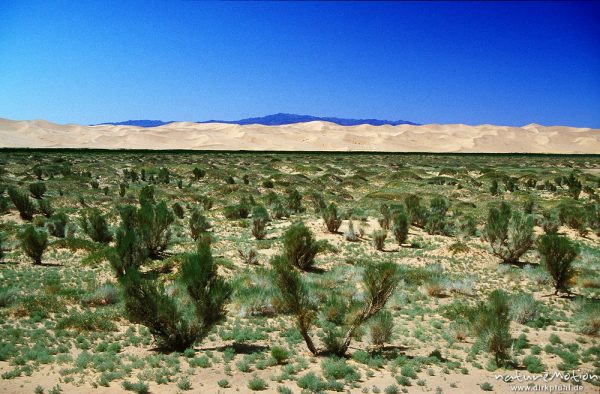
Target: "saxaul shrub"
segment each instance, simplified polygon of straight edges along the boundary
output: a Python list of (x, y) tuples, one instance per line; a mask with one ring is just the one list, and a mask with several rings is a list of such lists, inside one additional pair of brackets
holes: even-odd
[(542, 228), (546, 234), (555, 234), (557, 233), (561, 223), (560, 222), (558, 216), (555, 212), (547, 210), (542, 213), (542, 218), (540, 223)]
[(334, 203), (330, 203), (322, 212), (322, 217), (325, 223), (327, 230), (331, 233), (337, 233), (342, 222), (342, 219), (339, 217), (336, 205)]
[(128, 269), (120, 279), (124, 294), (126, 315), (132, 323), (145, 325), (159, 345), (166, 350), (182, 352), (205, 338), (214, 326), (224, 320), (226, 313), (225, 308), (231, 296), (232, 290), (230, 285), (219, 276), (208, 245), (202, 243), (196, 253), (185, 256), (178, 278), (167, 288), (157, 280), (144, 279), (139, 271), (133, 268)]
[(321, 193), (315, 191), (310, 194), (310, 199), (312, 200), (313, 206), (315, 213), (319, 214), (325, 209), (326, 209), (327, 205), (323, 196)]
[(41, 200), (37, 200), (38, 204), (39, 212), (41, 212), (44, 216), (48, 218), (52, 216), (54, 212), (54, 210), (51, 205), (50, 201), (47, 199), (39, 199)]
[(491, 185), (489, 189), (491, 195), (495, 196), (499, 195), (499, 185), (497, 179), (493, 179)]
[(567, 178), (564, 179), (564, 182), (568, 188), (569, 193), (573, 199), (578, 200), (582, 189), (582, 184), (572, 171)]
[(196, 242), (200, 236), (200, 235), (208, 231), (212, 226), (204, 215), (200, 209), (194, 208), (192, 212), (189, 223), (191, 236)]
[(269, 215), (265, 207), (261, 205), (258, 205), (253, 208), (252, 213), (252, 233), (254, 237), (258, 240), (264, 239), (266, 236), (266, 228), (267, 224), (270, 220)]
[(354, 224), (352, 220), (350, 219), (348, 223), (348, 229), (345, 231), (344, 236), (347, 241), (351, 242), (355, 242), (359, 241), (359, 237), (356, 233), (354, 228)]
[(430, 203), (430, 209), (427, 215), (426, 221), (425, 228), (428, 234), (432, 235), (437, 234), (449, 235), (450, 232), (449, 225), (446, 219), (446, 215), (449, 208), (450, 204), (448, 200), (442, 197), (435, 197)]
[(205, 176), (206, 173), (205, 170), (195, 167), (192, 172), (193, 172), (194, 180), (197, 181), (198, 181)]
[(515, 264), (519, 262), (519, 258), (530, 249), (534, 241), (533, 232), (533, 218), (529, 215), (525, 215), (518, 211), (513, 211), (508, 203), (502, 202), (499, 207), (490, 207), (487, 220), (482, 234), (484, 239), (488, 241), (492, 249), (492, 253), (503, 260), (501, 261), (508, 264)]
[(315, 257), (321, 248), (321, 244), (314, 237), (311, 231), (305, 226), (303, 222), (295, 222), (285, 232), (283, 235), (283, 245), (284, 255), (290, 264), (302, 270), (308, 270), (312, 269), (315, 263)]
[(179, 202), (175, 202), (172, 206), (173, 211), (176, 216), (180, 219), (182, 219), (184, 218), (184, 214), (185, 212), (183, 207)]
[(80, 222), (81, 226), (85, 234), (90, 237), (93, 241), (106, 244), (110, 243), (112, 241), (113, 237), (106, 220), (98, 208), (94, 208), (86, 211), (81, 215)]
[(37, 231), (33, 225), (27, 225), (18, 235), (21, 245), (21, 247), (27, 256), (31, 258), (34, 264), (38, 265), (42, 263), (42, 257), (48, 245), (47, 238), (47, 233), (44, 231)]
[(170, 173), (168, 169), (163, 167), (164, 168), (160, 168), (158, 174), (157, 173), (157, 178), (159, 183), (169, 184), (170, 182)]
[(387, 237), (387, 231), (382, 229), (380, 230), (375, 230), (372, 235), (373, 243), (373, 245), (376, 250), (383, 251), (384, 249), (385, 241)]
[(323, 303), (316, 304), (312, 302), (308, 287), (301, 275), (284, 257), (277, 256), (271, 261), (276, 288), (279, 289), (282, 305), (293, 315), (296, 327), (300, 332), (310, 352), (317, 356), (322, 350), (317, 349), (311, 336), (311, 329), (317, 317), (320, 318), (324, 334), (323, 339), (327, 352), (343, 356), (349, 348), (352, 339), (360, 328), (383, 309), (399, 283), (399, 278), (396, 265), (388, 262), (370, 264), (366, 266), (362, 276), (362, 287), (365, 291), (360, 296), (352, 297), (344, 297), (333, 291)]
[(600, 236), (600, 202), (590, 202), (584, 207), (586, 214), (588, 226), (592, 229), (597, 236)]
[(407, 215), (403, 212), (395, 217), (392, 232), (396, 241), (400, 245), (405, 244), (408, 238), (409, 226), (409, 221)]
[(477, 222), (474, 216), (470, 214), (465, 214), (458, 218), (456, 226), (458, 231), (462, 236), (467, 237), (471, 237), (477, 235)]
[(56, 237), (60, 238), (64, 238), (66, 234), (66, 227), (68, 223), (68, 216), (64, 212), (60, 212), (55, 214), (51, 216), (49, 221), (46, 224), (48, 230), (50, 234)]
[(126, 187), (127, 187), (125, 183), (120, 183), (119, 186), (119, 195), (120, 197), (124, 197), (126, 193)]
[(111, 254), (109, 260), (118, 278), (124, 275), (127, 270), (131, 268), (137, 269), (144, 263), (148, 256), (148, 251), (145, 242), (144, 235), (141, 229), (137, 210), (134, 206), (126, 205), (118, 208), (121, 220), (121, 223), (116, 232), (115, 239), (115, 253)]
[(44, 182), (34, 182), (36, 183), (31, 183), (29, 186), (29, 190), (32, 196), (37, 199), (41, 199), (47, 190), (46, 186)]
[(382, 229), (387, 230), (389, 229), (392, 221), (391, 209), (390, 209), (389, 205), (385, 204), (381, 204), (380, 208), (380, 212), (382, 216), (378, 221), (379, 224)]
[(560, 291), (570, 294), (569, 285), (569, 281), (574, 277), (575, 273), (572, 263), (579, 253), (579, 248), (566, 237), (553, 234), (551, 235), (544, 235), (539, 238), (537, 242), (537, 246), (542, 262), (553, 279), (556, 295)]
[(287, 209), (292, 213), (299, 213), (304, 212), (304, 208), (302, 205), (302, 197), (298, 190), (294, 189), (290, 189), (287, 193)]
[(167, 207), (166, 202), (162, 201), (156, 204), (152, 204), (148, 202), (142, 203), (137, 213), (139, 225), (146, 248), (148, 252), (148, 256), (154, 259), (162, 258), (165, 250), (167, 249), (171, 238), (171, 232), (170, 227), (174, 220), (174, 213)]
[(35, 207), (33, 203), (27, 194), (27, 193), (19, 191), (18, 189), (13, 188), (9, 188), (8, 193), (9, 197), (19, 212), (20, 216), (23, 220), (31, 221), (35, 212)]
[(580, 235), (585, 236), (587, 233), (586, 213), (582, 206), (575, 202), (576, 201), (570, 200), (572, 201), (564, 201), (559, 204), (558, 209), (558, 213), (559, 219), (562, 224), (567, 226), (577, 231)]
[(375, 315), (372, 320), (369, 327), (369, 334), (371, 343), (377, 348), (381, 348), (385, 344), (390, 342), (392, 338), (394, 325), (393, 319), (393, 315), (387, 310), (383, 310)]
[(410, 221), (412, 225), (422, 228), (425, 226), (427, 218), (427, 209), (420, 204), (421, 200), (418, 196), (414, 194), (409, 194), (405, 199), (405, 204), (407, 213)]
[(154, 193), (155, 195), (154, 188), (154, 187), (150, 185), (144, 185), (140, 191), (139, 198), (139, 202), (140, 204), (147, 203), (154, 204), (155, 202)]
[(198, 199), (198, 203), (199, 201), (201, 205), (202, 204), (204, 211), (209, 211), (213, 206), (214, 202), (212, 198), (208, 196), (204, 195), (200, 195)]
[(512, 343), (512, 339), (510, 334), (509, 297), (504, 291), (496, 290), (491, 293), (486, 301), (479, 304), (473, 312), (469, 314), (472, 330), (486, 350), (494, 356), (496, 365), (500, 366), (510, 359), (510, 350)]
[(289, 216), (289, 213), (282, 203), (279, 201), (277, 201), (273, 204), (272, 209), (272, 213), (273, 217), (277, 219), (281, 219)]

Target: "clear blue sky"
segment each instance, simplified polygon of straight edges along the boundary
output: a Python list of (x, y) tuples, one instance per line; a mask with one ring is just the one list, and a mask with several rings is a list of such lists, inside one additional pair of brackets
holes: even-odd
[(592, 2), (575, 3), (545, 2), (456, 3), (446, 2), (403, 3), (276, 2), (74, 1), (20, 1), (0, 0), (0, 117), (15, 119), (45, 119), (56, 122), (92, 123), (136, 119), (189, 120), (224, 119), (229, 120), (281, 112), (327, 116), (402, 119), (422, 123), (450, 123), (520, 125), (534, 123), (600, 128), (600, 8)]

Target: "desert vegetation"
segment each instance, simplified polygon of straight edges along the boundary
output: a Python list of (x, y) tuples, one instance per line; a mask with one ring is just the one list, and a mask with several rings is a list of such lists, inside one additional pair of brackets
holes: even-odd
[[(0, 355), (1, 391), (44, 393), (91, 391), (176, 392), (244, 392), (315, 393), (328, 391), (373, 393), (510, 391), (512, 383), (494, 379), (496, 374), (572, 371), (600, 375), (600, 159), (596, 156), (352, 154), (138, 152), (5, 150), (0, 158)], [(598, 378), (581, 383), (590, 393), (599, 388)]]

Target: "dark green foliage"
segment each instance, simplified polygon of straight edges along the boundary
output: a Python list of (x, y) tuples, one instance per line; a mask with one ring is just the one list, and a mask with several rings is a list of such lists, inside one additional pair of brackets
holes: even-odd
[(526, 199), (523, 205), (523, 212), (526, 214), (530, 214), (528, 215), (534, 214), (535, 205), (536, 205), (534, 200), (531, 198), (527, 198), (529, 199)]
[(97, 190), (95, 189), (99, 189), (99, 182), (96, 180), (91, 180), (90, 183), (91, 188)]
[(507, 191), (512, 193), (513, 192), (516, 190), (516, 186), (515, 179), (511, 177), (509, 177), (505, 179), (504, 183)]
[(42, 264), (42, 256), (48, 244), (47, 239), (47, 233), (44, 231), (38, 231), (31, 225), (27, 225), (24, 230), (19, 233), (18, 237), (21, 243), (21, 247), (27, 256), (31, 258), (34, 264)]
[(270, 179), (265, 179), (264, 181), (263, 179), (262, 185), (264, 188), (268, 188), (270, 189), (274, 187), (274, 184), (272, 180)]
[(167, 207), (166, 202), (162, 201), (157, 204), (152, 204), (148, 202), (142, 203), (140, 208), (137, 213), (142, 239), (144, 241), (149, 257), (154, 258), (161, 258), (168, 246), (171, 238), (170, 226), (174, 220), (174, 213)]
[(3, 248), (4, 236), (1, 232), (0, 234), (0, 259), (1, 261), (4, 256), (4, 250)]
[(201, 234), (206, 232), (213, 226), (209, 223), (207, 219), (199, 209), (195, 208), (192, 212), (189, 223), (191, 236), (194, 240), (198, 240)]
[(467, 213), (466, 215), (459, 217), (457, 221), (457, 228), (461, 235), (466, 236), (466, 237), (475, 236), (477, 232), (477, 222), (474, 216)]
[(483, 231), (483, 236), (489, 243), (492, 249), (493, 254), (502, 259), (503, 263), (513, 264), (518, 263), (520, 257), (531, 248), (533, 241), (533, 218), (518, 211), (513, 211), (507, 203), (502, 202), (499, 207), (491, 207), (489, 210), (488, 218)]
[(494, 355), (496, 365), (503, 365), (510, 357), (509, 351), (512, 343), (512, 339), (510, 335), (509, 298), (505, 292), (498, 290), (494, 290), (489, 296), (487, 302), (480, 303), (476, 310), (470, 315), (471, 325), (473, 331), (488, 352)]
[(39, 211), (46, 217), (48, 218), (52, 216), (54, 212), (54, 210), (51, 205), (50, 201), (47, 199), (39, 199), (38, 202)]
[(493, 179), (489, 190), (490, 190), (491, 195), (495, 196), (499, 195), (499, 185), (497, 179)]
[(411, 224), (421, 228), (425, 226), (427, 218), (427, 212), (426, 208), (420, 205), (421, 200), (418, 196), (414, 194), (409, 194), (405, 199), (405, 204), (407, 213)]
[(177, 185), (178, 189), (182, 189), (183, 187), (183, 183), (182, 179), (180, 179), (177, 181)]
[(178, 202), (175, 202), (172, 206), (173, 211), (176, 216), (180, 219), (183, 219), (184, 217), (184, 209), (182, 205)]
[(260, 240), (266, 238), (266, 226), (270, 219), (267, 211), (265, 207), (261, 205), (258, 205), (253, 208), (252, 215), (252, 233), (256, 239)]
[(337, 208), (334, 203), (330, 203), (322, 212), (322, 217), (329, 232), (333, 233), (337, 233), (340, 226), (343, 220), (338, 216)]
[(369, 329), (370, 339), (372, 344), (377, 347), (381, 347), (386, 343), (390, 342), (393, 332), (394, 324), (393, 319), (393, 315), (388, 311), (382, 311), (375, 315), (372, 320)]
[(309, 350), (314, 354), (319, 354), (310, 335), (310, 330), (318, 314), (324, 333), (323, 341), (328, 352), (341, 356), (345, 354), (353, 338), (361, 326), (382, 310), (389, 298), (393, 293), (399, 281), (398, 272), (394, 263), (380, 263), (367, 265), (363, 274), (363, 283), (364, 295), (360, 301), (355, 298), (349, 298), (335, 292), (331, 293), (324, 302), (316, 305), (312, 303), (307, 286), (299, 274), (284, 257), (277, 256), (271, 262), (274, 273), (275, 285), (279, 289), (283, 306), (294, 316), (296, 325), (306, 343)]
[(448, 200), (442, 197), (435, 197), (430, 204), (430, 209), (427, 215), (426, 223), (425, 228), (428, 234), (432, 235), (437, 234), (449, 235), (450, 232), (449, 225), (446, 219), (446, 215), (449, 208), (450, 204)]
[(47, 190), (46, 186), (44, 182), (36, 182), (29, 185), (29, 190), (32, 196), (37, 199), (41, 199)]
[(541, 226), (546, 234), (556, 234), (560, 226), (560, 222), (558, 216), (555, 212), (549, 211), (545, 211), (542, 213)]
[(286, 349), (278, 346), (275, 346), (271, 348), (271, 356), (272, 356), (274, 360), (276, 360), (277, 364), (285, 364), (288, 359), (290, 354), (289, 353)]
[(181, 287), (181, 291), (169, 292), (157, 281), (142, 278), (141, 274), (134, 268), (128, 269), (120, 280), (124, 293), (126, 313), (131, 322), (144, 325), (148, 328), (162, 348), (181, 352), (206, 337), (212, 328), (226, 317), (225, 307), (231, 295), (231, 287), (223, 279), (219, 277), (208, 245), (204, 244), (199, 247), (198, 252), (185, 257), (176, 285)]
[(288, 210), (292, 213), (300, 213), (304, 211), (304, 209), (301, 202), (302, 201), (302, 197), (300, 193), (295, 189), (290, 189), (287, 193), (287, 206)]
[(578, 201), (582, 188), (582, 184), (572, 171), (566, 179), (565, 177), (564, 181), (572, 198), (573, 198)]
[(543, 263), (553, 279), (556, 295), (560, 290), (570, 294), (569, 286), (569, 282), (573, 277), (575, 272), (572, 266), (572, 262), (579, 253), (579, 248), (566, 237), (557, 235), (542, 235), (537, 242), (537, 247)]
[(140, 191), (139, 198), (139, 199), (140, 204), (147, 203), (155, 204), (154, 194), (154, 190), (153, 186), (149, 185), (144, 185)]
[(580, 235), (586, 235), (588, 230), (586, 224), (586, 213), (583, 207), (574, 201), (572, 200), (570, 201), (565, 201), (560, 203), (558, 207), (558, 216), (561, 223), (573, 229), (578, 231)]
[(24, 220), (31, 221), (35, 212), (35, 207), (33, 203), (27, 194), (18, 190), (14, 188), (8, 188), (8, 194), (12, 202), (18, 210), (21, 218)]
[(122, 276), (126, 270), (132, 267), (137, 268), (142, 265), (148, 256), (148, 251), (144, 241), (144, 233), (141, 231), (137, 208), (128, 205), (119, 207), (119, 212), (121, 220), (120, 227), (117, 229), (116, 236), (115, 254), (111, 256), (110, 262), (118, 277)]
[(7, 213), (9, 210), (9, 199), (3, 195), (3, 190), (1, 194), (0, 192), (0, 214)]
[(112, 234), (108, 226), (106, 219), (96, 207), (83, 213), (80, 220), (80, 223), (85, 234), (89, 236), (93, 241), (107, 244), (111, 242), (113, 238)]
[(208, 196), (203, 195), (198, 198), (198, 201), (202, 204), (203, 208), (205, 211), (209, 211), (212, 207), (214, 202), (212, 198)]
[(283, 242), (284, 254), (290, 264), (302, 270), (310, 270), (314, 265), (314, 259), (320, 248), (320, 243), (316, 241), (311, 231), (301, 222), (296, 222), (291, 225), (283, 235)]
[(159, 183), (169, 184), (170, 182), (170, 173), (168, 169), (163, 167), (164, 168), (160, 168), (158, 173), (157, 178)]
[(385, 241), (386, 237), (387, 239), (387, 231), (382, 229), (381, 230), (377, 230), (373, 231), (372, 237), (373, 239), (373, 246), (374, 246), (376, 250), (382, 251), (384, 249)]
[(120, 197), (124, 197), (126, 193), (126, 184), (124, 183), (120, 183), (119, 186), (119, 195)]
[(206, 173), (205, 170), (195, 167), (192, 172), (193, 172), (194, 177), (195, 181), (198, 181), (205, 176)]
[(584, 207), (586, 214), (588, 226), (592, 229), (597, 236), (600, 236), (600, 202), (590, 202)]
[(54, 214), (46, 224), (47, 227), (50, 234), (56, 237), (60, 238), (64, 238), (65, 234), (66, 226), (68, 222), (68, 217), (63, 211), (58, 213)]

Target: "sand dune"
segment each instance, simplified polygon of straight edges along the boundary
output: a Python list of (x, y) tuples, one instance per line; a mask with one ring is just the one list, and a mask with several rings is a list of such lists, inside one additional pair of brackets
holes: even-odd
[(356, 126), (340, 126), (333, 123), (317, 121), (279, 126), (243, 125), (215, 123), (199, 124), (187, 122), (178, 122), (152, 128), (107, 125), (87, 126), (73, 124), (61, 125), (42, 120), (20, 121), (0, 119), (0, 147), (138, 149), (246, 150), (305, 151), (370, 151), (403, 152), (528, 153), (591, 153), (600, 154), (600, 129), (578, 128), (559, 126), (547, 127), (535, 124), (517, 127), (487, 125), (471, 126), (460, 124), (447, 124), (381, 126), (360, 125)]

